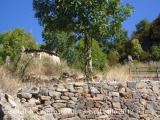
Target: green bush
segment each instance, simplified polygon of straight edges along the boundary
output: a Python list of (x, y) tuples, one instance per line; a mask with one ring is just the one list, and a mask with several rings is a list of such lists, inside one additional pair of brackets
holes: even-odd
[(142, 52), (141, 52), (140, 56), (140, 60), (143, 61), (148, 61), (150, 58), (150, 53), (145, 51), (144, 51)]
[(151, 52), (152, 52), (151, 55), (153, 60), (158, 61), (160, 60), (160, 45), (158, 46), (159, 45), (154, 45), (153, 47), (152, 45)]
[(110, 51), (107, 57), (107, 59), (109, 63), (110, 66), (112, 66), (116, 65), (119, 61), (120, 56), (118, 52), (116, 51)]
[(143, 51), (142, 46), (141, 48), (141, 44), (140, 44), (138, 39), (133, 39), (131, 42), (131, 52), (132, 56), (136, 58), (137, 59), (141, 58), (140, 57), (140, 55)]

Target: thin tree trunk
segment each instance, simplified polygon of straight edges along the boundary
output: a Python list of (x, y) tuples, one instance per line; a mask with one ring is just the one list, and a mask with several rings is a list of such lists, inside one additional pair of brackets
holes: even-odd
[(85, 59), (85, 73), (86, 79), (87, 81), (91, 81), (92, 79), (92, 58), (91, 53), (92, 41), (93, 40), (89, 39), (88, 33), (89, 32), (85, 31), (84, 40), (84, 45)]

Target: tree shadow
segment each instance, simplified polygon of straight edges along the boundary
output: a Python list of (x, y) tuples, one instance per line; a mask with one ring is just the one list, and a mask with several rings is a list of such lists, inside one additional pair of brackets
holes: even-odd
[(4, 120), (4, 113), (2, 109), (2, 105), (0, 103), (0, 120)]

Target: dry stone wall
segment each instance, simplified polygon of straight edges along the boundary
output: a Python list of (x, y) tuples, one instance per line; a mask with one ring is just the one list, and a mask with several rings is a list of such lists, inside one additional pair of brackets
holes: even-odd
[(20, 100), (24, 107), (31, 108), (34, 113), (39, 114), (42, 120), (90, 120), (88, 119), (95, 120), (160, 120), (160, 81), (145, 81), (139, 81), (117, 82), (107, 82), (87, 83), (89, 84), (83, 83), (77, 83), (62, 85), (52, 85), (45, 87), (40, 87), (34, 86), (26, 88), (20, 89), (18, 93)]

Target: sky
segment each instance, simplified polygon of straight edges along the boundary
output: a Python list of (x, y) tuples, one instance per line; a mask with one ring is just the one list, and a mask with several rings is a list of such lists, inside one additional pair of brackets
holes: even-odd
[[(43, 44), (43, 40), (41, 35), (43, 28), (39, 25), (38, 20), (38, 19), (34, 17), (34, 15), (35, 11), (33, 11), (32, 2), (34, 0), (1, 0), (0, 3), (0, 32), (1, 34), (7, 31), (8, 30), (13, 30), (16, 28), (24, 28), (25, 32), (32, 32), (33, 36), (39, 44)], [(123, 24), (123, 28), (129, 32), (129, 36), (131, 36), (132, 32), (136, 29), (135, 26), (139, 21), (145, 18), (149, 20), (148, 21), (152, 22), (153, 20), (157, 18), (157, 17), (160, 13), (160, 9), (159, 4), (160, 6), (160, 1), (158, 0), (122, 0), (123, 5), (124, 4), (128, 3), (132, 5), (134, 8), (134, 13), (132, 13), (131, 17), (126, 20)]]

